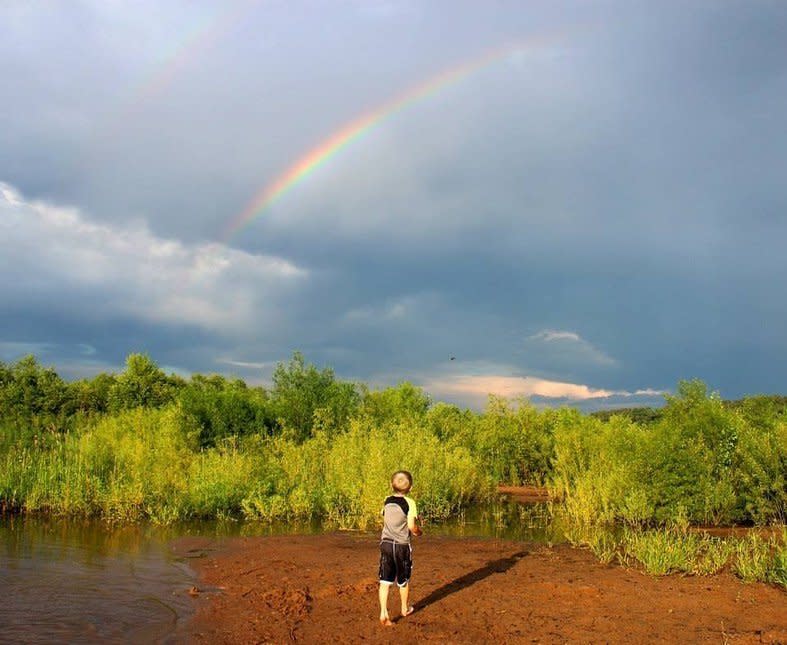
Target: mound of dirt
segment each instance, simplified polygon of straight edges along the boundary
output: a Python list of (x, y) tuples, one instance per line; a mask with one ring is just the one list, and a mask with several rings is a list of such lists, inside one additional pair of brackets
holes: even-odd
[(389, 604), (395, 625), (386, 629), (378, 624), (377, 585), (378, 542), (376, 536), (360, 534), (236, 538), (217, 541), (183, 538), (172, 546), (181, 555), (199, 546), (207, 557), (188, 562), (198, 570), (202, 583), (223, 591), (194, 597), (196, 616), (176, 640), (203, 643), (363, 642), (382, 643), (428, 641), (456, 643), (676, 642), (787, 643), (787, 592), (764, 584), (744, 584), (732, 576), (653, 578), (633, 570), (598, 563), (590, 553), (565, 546), (554, 547), (494, 540), (425, 537), (414, 541), (412, 596), (417, 611), (399, 620), (398, 592), (392, 589)]

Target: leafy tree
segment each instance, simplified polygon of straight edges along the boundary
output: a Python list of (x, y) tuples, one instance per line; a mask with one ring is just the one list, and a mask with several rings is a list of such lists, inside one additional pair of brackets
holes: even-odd
[(110, 394), (112, 388), (116, 383), (116, 377), (112, 374), (101, 373), (90, 379), (85, 379), (74, 382), (70, 386), (76, 410), (83, 414), (97, 414), (107, 412), (109, 408)]
[(773, 427), (776, 423), (787, 421), (787, 397), (775, 395), (761, 395), (747, 397), (740, 400), (723, 402), (728, 409), (738, 411), (746, 420), (754, 425), (764, 427)]
[(152, 407), (157, 408), (173, 401), (178, 390), (182, 385), (182, 380), (172, 376), (167, 376), (150, 357), (142, 354), (130, 354), (126, 360), (126, 369), (116, 380), (109, 390), (108, 403), (111, 411), (116, 411), (138, 407)]
[(520, 401), (518, 407), (512, 407), (506, 399), (500, 397), (490, 396), (487, 408), (479, 420), (475, 440), (474, 449), (484, 464), (486, 470), (492, 474), (496, 481), (515, 484), (542, 484), (549, 470), (554, 448), (552, 412), (539, 413), (537, 409), (525, 400)]
[(25, 423), (62, 429), (65, 419), (72, 410), (73, 402), (68, 386), (53, 369), (41, 367), (34, 356), (30, 355), (9, 366), (3, 364), (0, 368), (0, 410), (5, 418), (18, 423)]
[(453, 441), (474, 450), (476, 446), (474, 439), (478, 434), (477, 430), (479, 415), (468, 409), (461, 409), (455, 405), (439, 402), (430, 407), (427, 413), (427, 423), (433, 433), (442, 441)]
[(180, 391), (178, 398), (182, 411), (199, 427), (199, 446), (204, 447), (215, 446), (220, 440), (232, 436), (241, 436), (253, 433), (269, 434), (273, 431), (274, 421), (266, 392), (261, 388), (250, 388), (241, 380), (229, 381), (219, 375), (205, 376), (197, 374), (193, 376), (189, 384)]
[(390, 422), (394, 422), (419, 420), (424, 418), (431, 404), (430, 397), (421, 389), (408, 382), (402, 382), (396, 386), (377, 391), (370, 391), (364, 387), (361, 408), (361, 414), (374, 424), (380, 426)]
[(346, 428), (349, 419), (357, 409), (359, 404), (359, 395), (353, 383), (337, 381), (332, 369), (326, 368), (320, 371), (312, 364), (307, 365), (302, 354), (296, 351), (288, 364), (279, 363), (273, 375), (273, 389), (271, 393), (272, 409), (281, 427), (299, 441), (303, 441), (312, 435), (316, 425), (330, 434)]
[(710, 393), (702, 380), (680, 381), (675, 396), (668, 396), (662, 420), (653, 427), (646, 450), (648, 457), (648, 472), (643, 474), (643, 480), (652, 482), (651, 493), (658, 520), (665, 520), (683, 515), (690, 520), (716, 523), (736, 519), (736, 507), (738, 503), (734, 488), (736, 454), (739, 438), (744, 422), (740, 416), (726, 409), (718, 393)]

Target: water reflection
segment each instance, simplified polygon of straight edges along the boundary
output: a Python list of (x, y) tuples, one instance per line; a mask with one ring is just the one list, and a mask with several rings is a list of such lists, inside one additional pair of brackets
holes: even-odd
[(0, 641), (32, 643), (70, 642), (145, 642), (160, 641), (173, 632), (179, 621), (187, 619), (191, 612), (191, 603), (185, 592), (194, 581), (192, 570), (173, 559), (166, 542), (174, 536), (173, 531), (142, 524), (113, 528), (98, 522), (32, 518), (7, 518), (0, 521), (0, 578), (5, 597), (0, 606)]
[(445, 522), (428, 524), (425, 528), (430, 534), (460, 537), (509, 539), (510, 540), (553, 544), (565, 541), (565, 523), (560, 516), (555, 514), (550, 503), (521, 504), (512, 502), (499, 503), (471, 508)]

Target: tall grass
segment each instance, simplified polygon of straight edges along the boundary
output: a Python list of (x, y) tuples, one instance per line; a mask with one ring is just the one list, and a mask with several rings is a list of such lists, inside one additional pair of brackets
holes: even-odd
[(617, 530), (610, 526), (572, 524), (566, 531), (567, 538), (575, 545), (590, 549), (599, 560), (605, 563), (616, 561), (625, 566), (639, 568), (650, 575), (661, 576), (679, 574), (708, 576), (728, 570), (746, 582), (768, 582), (787, 588), (787, 528), (783, 528), (781, 534), (772, 534), (766, 538), (754, 531), (742, 538), (712, 536), (705, 532), (693, 531), (678, 527), (651, 529), (627, 527)]
[(244, 503), (244, 512), (251, 517), (266, 519), (284, 516), (322, 516), (346, 526), (363, 526), (378, 519), (382, 501), (388, 493), (390, 473), (406, 464), (413, 474), (415, 481), (414, 493), (421, 508), (431, 517), (444, 517), (471, 502), (489, 498), (492, 490), (492, 481), (484, 477), (468, 451), (460, 446), (446, 446), (425, 427), (400, 423), (380, 428), (361, 420), (353, 420), (348, 431), (331, 439), (321, 433), (300, 445), (280, 438), (263, 449), (271, 468), (270, 475)]
[(623, 547), (624, 559), (633, 558), (640, 563), (646, 572), (653, 575), (665, 575), (676, 572), (704, 575), (717, 574), (726, 566), (733, 552), (733, 547), (730, 542), (704, 534), (682, 532), (678, 530), (660, 530), (638, 531), (627, 530), (623, 538)]
[(233, 436), (214, 431), (206, 444), (202, 417), (191, 399), (158, 408), (140, 407), (80, 419), (67, 433), (37, 430), (30, 436), (8, 433), (0, 457), (0, 499), (6, 508), (101, 516), (119, 520), (149, 517), (161, 522), (188, 517), (247, 517), (262, 519), (326, 517), (344, 524), (363, 524), (375, 519), (391, 471), (406, 466), (416, 475), (416, 489), (425, 513), (442, 518), (471, 502), (488, 498), (496, 483), (547, 483), (569, 517), (579, 525), (616, 522), (645, 526), (688, 523), (784, 522), (787, 510), (787, 423), (778, 419), (756, 425), (692, 383), (669, 402), (659, 421), (644, 427), (621, 415), (604, 421), (570, 409), (539, 411), (528, 405), (515, 406), (494, 398), (483, 415), (444, 405), (428, 406), (408, 386), (395, 391), (396, 396), (376, 396), (340, 429), (315, 412), (315, 427), (306, 440), (286, 432), (271, 436), (266, 429)]
[(492, 480), (484, 477), (466, 447), (446, 445), (425, 427), (395, 424), (380, 429), (357, 419), (346, 432), (331, 439), (322, 432), (301, 444), (283, 437), (272, 439), (228, 439), (209, 449), (197, 449), (189, 418), (175, 406), (157, 410), (139, 408), (103, 418), (80, 434), (65, 435), (47, 450), (23, 445), (6, 452), (0, 481), (0, 494), (8, 506), (30, 512), (98, 516), (119, 521), (147, 518), (163, 523), (193, 517), (244, 517), (266, 520), (294, 518), (325, 517), (346, 525), (361, 526), (376, 519), (387, 491), (389, 474), (404, 465), (414, 473), (417, 499), (428, 516), (445, 517), (470, 502), (490, 496)]

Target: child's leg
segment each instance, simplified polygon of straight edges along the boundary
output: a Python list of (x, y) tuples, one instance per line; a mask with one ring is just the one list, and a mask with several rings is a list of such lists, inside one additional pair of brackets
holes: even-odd
[(382, 625), (387, 626), (392, 625), (388, 611), (387, 604), (390, 586), (396, 578), (396, 570), (393, 549), (393, 545), (389, 542), (381, 541), (380, 547), (379, 586), (379, 595), (380, 613), (379, 618)]
[(386, 626), (391, 624), (387, 606), (390, 584), (385, 582), (380, 582), (379, 587), (380, 617), (380, 623)]
[(413, 608), (409, 604), (409, 595), (410, 587), (409, 582), (407, 585), (399, 587), (401, 603), (401, 610), (402, 616), (406, 616), (413, 612)]
[(415, 610), (409, 605), (410, 587), (410, 580), (412, 572), (412, 551), (411, 546), (407, 545), (398, 549), (397, 558), (397, 580), (405, 583), (399, 585), (401, 604), (401, 610), (402, 616), (407, 616)]

